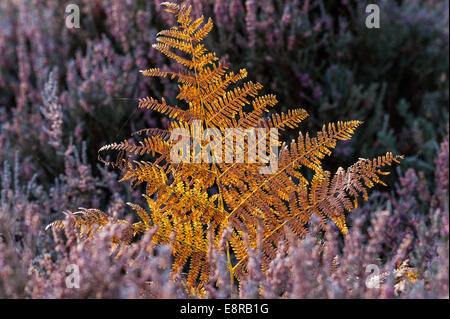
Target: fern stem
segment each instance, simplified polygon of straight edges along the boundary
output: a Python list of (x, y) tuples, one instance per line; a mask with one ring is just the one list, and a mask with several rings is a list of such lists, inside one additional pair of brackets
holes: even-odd
[(228, 240), (227, 243), (227, 256), (228, 266), (230, 273), (230, 297), (232, 297), (232, 294), (234, 286), (234, 269), (231, 262), (230, 249), (231, 249)]
[[(234, 268), (232, 265), (231, 260), (230, 247), (228, 239), (227, 241), (227, 258), (228, 268), (230, 272), (230, 298), (233, 291), (234, 283)], [(219, 207), (222, 211), (224, 210), (224, 206), (222, 188), (222, 182), (221, 184), (219, 180), (217, 180), (219, 195), (218, 201)]]

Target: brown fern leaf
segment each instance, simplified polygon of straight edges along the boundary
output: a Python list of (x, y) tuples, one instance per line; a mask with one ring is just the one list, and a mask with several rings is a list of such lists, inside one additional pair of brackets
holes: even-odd
[[(355, 208), (359, 197), (367, 198), (369, 189), (376, 184), (384, 185), (380, 177), (386, 174), (381, 169), (399, 161), (400, 157), (390, 153), (372, 160), (361, 159), (345, 170), (340, 168), (334, 175), (323, 169), (322, 163), (339, 141), (350, 139), (362, 121), (341, 121), (326, 125), (314, 136), (300, 132), (298, 138), (288, 143), (279, 142), (278, 130), (297, 128), (308, 115), (304, 109), (290, 110), (286, 113), (266, 115), (278, 102), (274, 95), (259, 96), (262, 84), (250, 82), (239, 84), (248, 74), (244, 68), (235, 73), (229, 70), (229, 65), (219, 62), (215, 52), (209, 52), (202, 41), (213, 28), (212, 19), (191, 18), (191, 6), (165, 2), (163, 7), (176, 17), (176, 25), (158, 33), (154, 47), (165, 55), (179, 64), (180, 70), (176, 72), (152, 68), (140, 72), (145, 76), (169, 78), (178, 82), (180, 106), (169, 106), (163, 97), (160, 101), (150, 97), (140, 99), (139, 107), (159, 112), (171, 119), (168, 129), (146, 128), (135, 133), (136, 142), (127, 140), (103, 146), (99, 151), (99, 160), (120, 167), (124, 174), (121, 181), (128, 181), (133, 185), (144, 183), (146, 187), (145, 197), (148, 209), (129, 203), (142, 221), (131, 225), (132, 236), (157, 226), (152, 240), (156, 244), (170, 244), (173, 252), (172, 275), (188, 270), (184, 283), (191, 294), (201, 294), (209, 281), (210, 261), (207, 256), (211, 245), (218, 246), (222, 237), (227, 239), (230, 277), (240, 279), (245, 276), (249, 249), (259, 246), (263, 252), (262, 265), (264, 271), (275, 256), (280, 242), (287, 248), (292, 241), (287, 238), (292, 234), (300, 238), (306, 235), (311, 215), (317, 215), (321, 221), (332, 220), (345, 235), (348, 231), (344, 215)], [(73, 228), (85, 227), (80, 235), (92, 237), (96, 229), (109, 223), (124, 222), (115, 220), (96, 210), (84, 210), (73, 215)], [(103, 159), (103, 152), (118, 151), (117, 159), (113, 162)], [(63, 224), (58, 221), (50, 225), (60, 229)], [(312, 179), (308, 179), (305, 171), (312, 172)]]
[[(81, 210), (74, 213), (70, 212), (65, 212), (65, 214), (69, 219), (71, 227), (79, 237), (87, 240), (92, 239), (96, 232), (102, 229), (105, 225), (118, 223), (125, 224), (130, 224), (125, 220), (121, 220), (110, 217), (98, 209), (94, 209), (78, 208)], [(123, 242), (128, 244), (131, 240), (132, 236), (130, 232), (129, 234), (121, 234), (121, 236), (116, 236), (111, 240), (115, 243)], [(53, 227), (57, 229), (65, 229), (63, 221), (58, 220), (46, 226), (46, 229)], [(130, 229), (134, 229), (134, 225), (130, 225)]]
[(164, 98), (162, 99), (162, 103), (159, 103), (157, 100), (150, 97), (146, 97), (148, 98), (144, 98), (139, 101), (139, 108), (141, 108), (158, 111), (162, 114), (166, 115), (167, 117), (180, 120), (184, 120), (184, 121), (188, 120), (188, 116), (185, 111), (182, 110), (176, 107), (171, 106), (167, 104)]

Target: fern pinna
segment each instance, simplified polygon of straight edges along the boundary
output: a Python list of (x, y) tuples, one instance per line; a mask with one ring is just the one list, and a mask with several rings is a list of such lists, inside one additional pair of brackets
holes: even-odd
[[(399, 161), (400, 157), (388, 153), (373, 160), (361, 159), (347, 169), (339, 168), (334, 175), (322, 168), (322, 159), (329, 154), (339, 140), (349, 140), (361, 121), (338, 122), (326, 125), (314, 137), (302, 133), (289, 143), (278, 144), (278, 130), (297, 127), (308, 115), (304, 109), (291, 110), (287, 114), (264, 116), (277, 102), (275, 95), (258, 96), (262, 84), (249, 81), (240, 86), (236, 83), (246, 78), (248, 71), (231, 72), (227, 64), (220, 62), (214, 51), (209, 53), (202, 42), (214, 25), (210, 18), (205, 23), (204, 16), (192, 20), (190, 6), (164, 2), (165, 9), (176, 17), (176, 26), (158, 33), (155, 48), (180, 65), (180, 71), (164, 71), (155, 67), (141, 72), (144, 76), (169, 78), (178, 80), (179, 93), (176, 98), (184, 103), (185, 107), (168, 105), (164, 97), (160, 100), (149, 97), (140, 100), (139, 107), (159, 112), (171, 120), (167, 130), (152, 128), (140, 130), (136, 136), (144, 136), (139, 142), (132, 143), (127, 140), (102, 147), (98, 152), (118, 151), (117, 161), (109, 162), (99, 156), (102, 161), (120, 168), (124, 174), (122, 180), (137, 184), (145, 182), (146, 190), (144, 196), (148, 204), (148, 209), (129, 203), (142, 220), (132, 225), (130, 236), (115, 240), (129, 242), (132, 237), (153, 227), (158, 227), (153, 239), (156, 244), (171, 244), (173, 252), (173, 275), (187, 269), (186, 287), (193, 293), (200, 293), (210, 277), (210, 261), (207, 256), (211, 245), (218, 245), (225, 229), (231, 229), (231, 235), (227, 239), (229, 247), (229, 269), (231, 277), (239, 280), (245, 276), (249, 248), (260, 247), (263, 253), (262, 266), (264, 270), (275, 256), (280, 241), (284, 241), (284, 247), (289, 247), (288, 234), (294, 234), (301, 239), (306, 233), (311, 214), (318, 216), (323, 224), (330, 218), (345, 235), (347, 231), (344, 212), (354, 210), (361, 193), (367, 201), (367, 190), (377, 183), (384, 184), (378, 177), (389, 173), (381, 171), (382, 167)], [(263, 142), (275, 141), (275, 148), (264, 145), (264, 150), (277, 157), (277, 165), (270, 174), (262, 173), (260, 165), (249, 160), (249, 151), (252, 146), (248, 139), (241, 149), (247, 156), (241, 161), (224, 161), (223, 157), (213, 162), (194, 161), (195, 147), (189, 146), (187, 154), (193, 154), (189, 161), (173, 161), (171, 151), (177, 141), (171, 134), (180, 127), (192, 135), (198, 129), (215, 128), (225, 137), (222, 141), (206, 139), (200, 134), (200, 145), (224, 146), (228, 142), (244, 136), (230, 136), (228, 128), (243, 133), (249, 129), (264, 129)], [(97, 210), (85, 210), (71, 215), (74, 228), (90, 238), (96, 230), (109, 223), (124, 222), (112, 218)], [(304, 175), (305, 168), (310, 169), (314, 176), (309, 181)], [(224, 152), (237, 158), (237, 147)], [(258, 155), (261, 162), (268, 163), (268, 156)], [(143, 155), (152, 155), (152, 160), (138, 160)], [(52, 226), (61, 227), (63, 222), (57, 221)]]

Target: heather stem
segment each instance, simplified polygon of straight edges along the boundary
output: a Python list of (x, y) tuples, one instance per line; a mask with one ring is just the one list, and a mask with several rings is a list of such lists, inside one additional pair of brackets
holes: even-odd
[(227, 242), (227, 256), (228, 266), (230, 273), (230, 296), (232, 296), (234, 281), (234, 269), (231, 262), (230, 253), (230, 248), (228, 240)]

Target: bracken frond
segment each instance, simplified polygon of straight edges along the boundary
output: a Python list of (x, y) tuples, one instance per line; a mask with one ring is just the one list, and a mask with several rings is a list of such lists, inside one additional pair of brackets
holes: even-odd
[[(117, 236), (113, 241), (128, 243), (136, 235), (156, 226), (156, 230), (152, 240), (155, 244), (170, 244), (173, 252), (172, 275), (187, 271), (185, 286), (190, 293), (201, 294), (209, 281), (211, 265), (207, 255), (213, 245), (218, 246), (223, 235), (231, 231), (227, 241), (228, 265), (231, 277), (239, 280), (246, 276), (249, 249), (259, 246), (263, 252), (262, 267), (264, 271), (275, 257), (280, 241), (287, 248), (292, 241), (287, 238), (292, 235), (302, 238), (307, 234), (310, 217), (315, 214), (321, 221), (332, 220), (344, 235), (349, 231), (344, 216), (356, 207), (361, 196), (367, 200), (368, 192), (375, 184), (385, 185), (380, 176), (388, 174), (381, 169), (397, 162), (403, 157), (388, 153), (372, 160), (361, 159), (346, 169), (340, 168), (333, 174), (323, 168), (323, 159), (330, 155), (338, 141), (349, 140), (362, 121), (341, 121), (325, 125), (314, 136), (300, 132), (298, 138), (287, 143), (278, 141), (278, 130), (297, 128), (309, 114), (303, 109), (293, 109), (286, 113), (266, 115), (277, 103), (276, 97), (270, 94), (259, 96), (262, 85), (251, 81), (239, 84), (248, 74), (244, 68), (237, 72), (229, 71), (229, 65), (219, 62), (215, 52), (209, 52), (202, 41), (213, 28), (212, 20), (201, 17), (192, 19), (190, 6), (164, 2), (162, 6), (176, 17), (176, 26), (158, 33), (154, 47), (180, 65), (180, 70), (175, 72), (152, 68), (140, 72), (145, 76), (169, 78), (177, 81), (179, 90), (176, 98), (182, 103), (179, 107), (168, 105), (165, 99), (144, 98), (139, 101), (139, 107), (158, 112), (171, 120), (167, 129), (145, 128), (133, 134), (137, 141), (128, 140), (103, 146), (99, 150), (99, 160), (119, 167), (123, 173), (122, 182), (129, 181), (132, 185), (145, 184), (146, 188), (144, 195), (148, 208), (128, 203), (140, 218), (139, 222), (130, 225), (130, 236)], [(74, 230), (83, 238), (92, 238), (98, 229), (110, 223), (130, 223), (123, 220), (116, 220), (97, 210), (82, 210), (69, 216)], [(119, 152), (114, 162), (103, 159), (104, 152)], [(218, 149), (226, 149), (209, 161), (204, 160)], [(63, 228), (63, 222), (56, 221), (48, 227)], [(221, 136), (205, 135), (208, 129)], [(179, 147), (180, 140), (185, 142)], [(256, 150), (257, 156), (251, 156)]]

